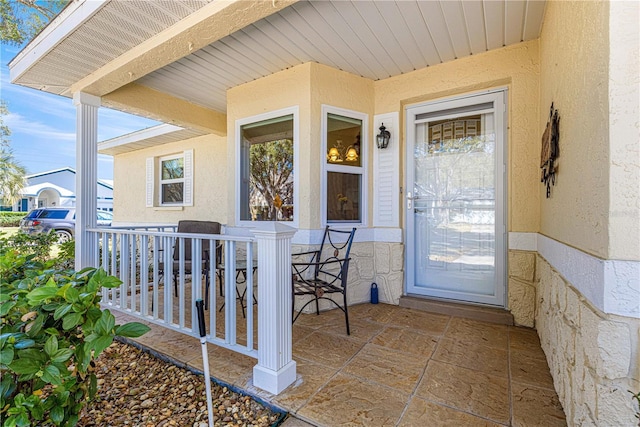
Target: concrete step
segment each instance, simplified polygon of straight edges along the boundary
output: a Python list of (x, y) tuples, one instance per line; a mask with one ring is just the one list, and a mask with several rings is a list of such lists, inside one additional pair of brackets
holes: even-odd
[(508, 310), (493, 307), (430, 299), (429, 298), (413, 296), (401, 296), (399, 304), (402, 307), (414, 309), (432, 313), (442, 314), (499, 324), (510, 325), (514, 324), (513, 316)]

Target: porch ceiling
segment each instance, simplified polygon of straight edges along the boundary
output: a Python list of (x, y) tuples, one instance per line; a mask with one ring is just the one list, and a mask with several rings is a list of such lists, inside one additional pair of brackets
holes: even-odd
[[(170, 53), (175, 58), (153, 68), (134, 68), (127, 53), (136, 48), (137, 56), (167, 54), (172, 48), (170, 38), (166, 46), (152, 46), (145, 51), (142, 46), (164, 32), (170, 32), (176, 22), (189, 20), (201, 9), (207, 14), (212, 8), (209, 0), (145, 0), (113, 1), (99, 0), (73, 3), (55, 20), (66, 25), (49, 25), (42, 36), (35, 40), (10, 63), (14, 83), (70, 97), (71, 87), (77, 90), (86, 82), (99, 97), (133, 81), (139, 84), (222, 113), (226, 112), (226, 91), (230, 88), (306, 62), (317, 62), (374, 80), (385, 78), (539, 37), (545, 8), (545, 0), (341, 1), (300, 1), (282, 9), (290, 0), (273, 2), (275, 13), (264, 11), (261, 19), (243, 23), (241, 5), (233, 18), (239, 22), (223, 24), (234, 28), (221, 37), (209, 36), (213, 43), (195, 44), (194, 52)], [(197, 23), (188, 23), (187, 28), (197, 29)]]

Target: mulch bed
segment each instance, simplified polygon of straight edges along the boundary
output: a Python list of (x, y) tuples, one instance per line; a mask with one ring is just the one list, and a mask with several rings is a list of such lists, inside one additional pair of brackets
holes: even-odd
[[(159, 359), (128, 344), (115, 342), (104, 351), (96, 361), (96, 373), (98, 380), (98, 392), (95, 399), (85, 407), (77, 426), (83, 427), (133, 426), (154, 427), (173, 426), (208, 427), (208, 420), (205, 385), (203, 377)], [(280, 420), (282, 414), (272, 411), (250, 397), (241, 395), (223, 386), (212, 383), (212, 390), (215, 426), (270, 426)]]

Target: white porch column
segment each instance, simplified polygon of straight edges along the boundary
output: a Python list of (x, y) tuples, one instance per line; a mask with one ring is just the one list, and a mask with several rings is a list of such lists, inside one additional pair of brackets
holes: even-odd
[(96, 227), (97, 218), (96, 214), (97, 208), (97, 137), (98, 109), (101, 103), (100, 98), (86, 93), (76, 92), (73, 97), (73, 102), (76, 107), (76, 195), (75, 258), (75, 266), (76, 270), (91, 266), (98, 266), (98, 261), (95, 257), (96, 236), (86, 232), (87, 228)]
[(258, 261), (258, 363), (253, 370), (253, 385), (274, 394), (278, 394), (295, 381), (296, 377), (296, 362), (292, 360), (292, 305), (291, 270), (291, 240), (297, 229), (275, 222), (269, 222), (261, 225), (259, 230), (252, 230), (257, 239)]

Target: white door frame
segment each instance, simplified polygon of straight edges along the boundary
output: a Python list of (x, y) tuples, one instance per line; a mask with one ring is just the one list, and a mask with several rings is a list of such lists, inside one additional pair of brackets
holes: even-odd
[(428, 297), (495, 306), (506, 307), (507, 299), (507, 192), (506, 160), (507, 156), (507, 119), (506, 115), (507, 95), (507, 88), (500, 88), (491, 90), (419, 104), (405, 106), (406, 128), (406, 167), (404, 211), (405, 215), (405, 242), (406, 246), (405, 267), (405, 281), (404, 292), (408, 295), (415, 295), (415, 264), (414, 217), (411, 197), (414, 186), (414, 145), (416, 134), (416, 118), (418, 114), (443, 112), (437, 119), (460, 116), (460, 112), (453, 112), (448, 115), (446, 110), (451, 110), (464, 107), (489, 103), (493, 103), (492, 110), (495, 118), (496, 140), (496, 185), (495, 196), (496, 200), (495, 225), (495, 272), (496, 280), (495, 295), (489, 296), (482, 296), (474, 294), (472, 299), (468, 299), (469, 295), (450, 291), (430, 291)]

